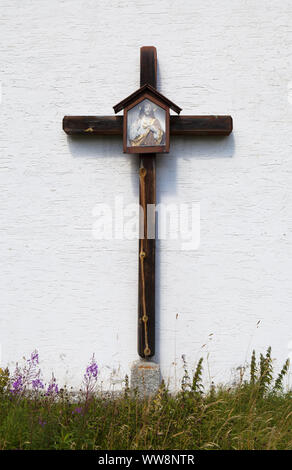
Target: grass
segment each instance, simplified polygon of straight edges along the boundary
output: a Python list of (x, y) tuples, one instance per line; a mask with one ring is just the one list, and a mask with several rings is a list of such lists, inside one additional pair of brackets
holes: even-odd
[(72, 403), (66, 389), (53, 394), (45, 393), (43, 389), (29, 390), (24, 387), (16, 394), (12, 386), (15, 376), (10, 378), (8, 370), (1, 372), (0, 379), (0, 449), (105, 449), (109, 450), (134, 449), (177, 449), (188, 450), (211, 449), (244, 449), (248, 450), (263, 449), (292, 449), (292, 395), (290, 391), (283, 391), (283, 379), (288, 371), (288, 360), (284, 365), (280, 374), (274, 380), (270, 347), (265, 355), (260, 355), (258, 362), (254, 352), (251, 359), (248, 379), (241, 378), (239, 383), (231, 387), (212, 387), (208, 393), (204, 393), (202, 383), (202, 359), (198, 364), (194, 375), (190, 379), (186, 365), (181, 391), (175, 395), (169, 394), (163, 383), (156, 396), (149, 399), (141, 399), (130, 391), (127, 383), (121, 396), (105, 398), (93, 393), (92, 383), (96, 383), (96, 375), (91, 382), (85, 379), (85, 387), (76, 403)]

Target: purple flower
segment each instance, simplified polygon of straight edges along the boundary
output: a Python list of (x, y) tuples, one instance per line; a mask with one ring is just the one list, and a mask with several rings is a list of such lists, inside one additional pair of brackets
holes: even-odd
[(84, 391), (85, 389), (86, 395), (86, 400), (94, 391), (96, 387), (97, 383), (98, 371), (98, 367), (93, 354), (90, 364), (87, 367), (84, 375), (83, 384), (82, 383)]
[(53, 376), (50, 383), (49, 384), (46, 392), (46, 396), (57, 394), (59, 393), (59, 389), (57, 384), (56, 381), (55, 377)]
[(38, 378), (34, 380), (33, 379), (31, 383), (33, 388), (33, 389), (37, 390), (42, 389), (44, 389), (44, 385), (42, 381)]
[(39, 366), (39, 355), (37, 350), (34, 350), (31, 354), (29, 359), (25, 360), (24, 366), (20, 367), (17, 363), (12, 380), (12, 383), (10, 391), (12, 393), (21, 395), (26, 393), (27, 391), (32, 390), (37, 393), (40, 393), (43, 389), (46, 396), (52, 395), (56, 395), (60, 392), (54, 375), (48, 385), (45, 384), (43, 380), (41, 370)]
[(15, 394), (20, 394), (25, 393), (27, 389), (31, 387), (35, 390), (37, 390), (44, 387), (42, 381), (40, 380), (41, 372), (38, 365), (39, 363), (39, 355), (36, 349), (31, 354), (29, 359), (27, 359), (25, 363), (21, 368), (17, 363), (15, 370), (13, 379), (12, 384), (11, 392)]
[(85, 375), (89, 378), (94, 377), (92, 378), (96, 378), (98, 374), (98, 367), (96, 363), (94, 362), (92, 362), (91, 365), (86, 368), (86, 373)]
[(39, 355), (37, 351), (38, 350), (34, 350), (31, 354), (31, 356), (29, 360), (27, 361), (30, 362), (31, 362), (33, 366), (36, 366), (34, 365), (39, 364)]
[(72, 412), (73, 416), (75, 414), (83, 414), (83, 408), (81, 407), (76, 407)]
[(48, 423), (45, 421), (41, 421), (43, 420), (39, 419), (39, 424), (43, 427)]
[(56, 384), (49, 384), (46, 394), (46, 395), (50, 395), (55, 393), (58, 394), (59, 392), (58, 385)]
[(12, 382), (12, 387), (11, 392), (16, 394), (21, 392), (23, 389), (23, 380), (21, 375), (17, 376), (19, 377), (15, 377), (15, 379), (13, 383)]

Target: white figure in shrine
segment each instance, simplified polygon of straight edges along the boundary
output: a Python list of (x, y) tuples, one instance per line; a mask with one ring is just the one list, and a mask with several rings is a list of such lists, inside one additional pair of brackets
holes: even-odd
[(129, 131), (129, 137), (131, 146), (155, 146), (163, 144), (164, 136), (164, 132), (161, 125), (160, 121), (155, 116), (153, 107), (150, 101), (145, 100), (139, 108), (140, 109), (139, 114), (135, 121), (131, 124)]

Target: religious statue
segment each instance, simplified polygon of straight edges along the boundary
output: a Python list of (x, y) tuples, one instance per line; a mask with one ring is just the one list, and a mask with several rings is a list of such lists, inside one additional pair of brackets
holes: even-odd
[(130, 143), (132, 147), (141, 146), (158, 146), (164, 144), (164, 137), (165, 133), (162, 128), (161, 124), (159, 120), (155, 115), (153, 106), (151, 102), (146, 100), (141, 104), (139, 115), (131, 125), (129, 131), (129, 137)]

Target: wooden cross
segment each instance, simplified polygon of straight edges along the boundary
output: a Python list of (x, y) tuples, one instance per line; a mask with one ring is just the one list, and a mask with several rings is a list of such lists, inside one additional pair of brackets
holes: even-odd
[[(147, 207), (150, 203), (155, 208), (156, 198), (156, 177), (155, 173), (156, 159), (155, 147), (139, 147), (140, 169), (140, 184), (139, 193), (140, 205), (143, 209), (144, 215), (144, 233), (139, 240), (139, 277), (138, 300), (138, 354), (143, 358), (152, 357), (155, 353), (155, 238), (147, 238), (147, 226), (150, 222), (147, 218)], [(232, 131), (232, 116), (169, 116), (168, 106), (180, 113), (179, 108), (156, 91), (157, 75), (157, 55), (155, 47), (142, 47), (140, 51), (140, 87), (143, 87), (125, 100), (114, 107), (116, 112), (124, 108), (135, 99), (141, 95), (140, 101), (147, 96), (154, 101), (158, 98), (162, 107), (166, 109), (169, 124), (165, 131), (169, 143), (169, 135), (229, 135)], [(70, 135), (124, 135), (124, 151), (135, 152), (135, 147), (127, 149), (126, 136), (126, 115), (122, 116), (65, 116), (63, 120), (63, 130)], [(167, 143), (165, 149), (160, 146), (159, 151), (168, 151)], [(155, 220), (151, 221), (155, 229)]]

